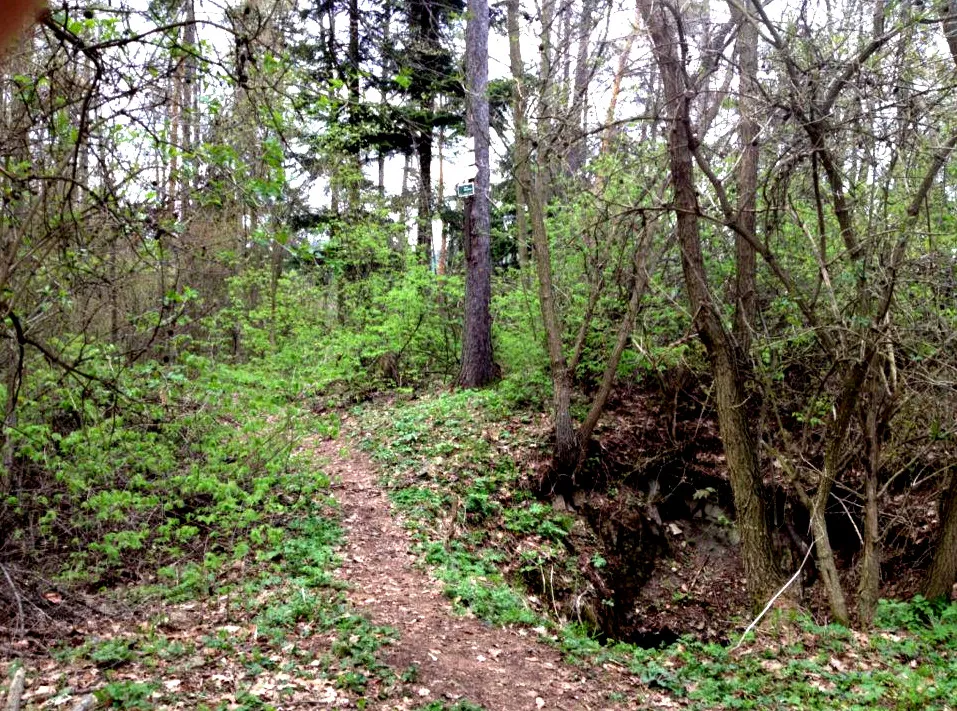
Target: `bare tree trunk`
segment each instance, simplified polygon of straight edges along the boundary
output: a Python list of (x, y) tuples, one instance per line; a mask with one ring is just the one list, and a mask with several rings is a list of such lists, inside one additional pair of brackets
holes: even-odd
[(490, 213), (491, 207), (488, 81), (488, 56), (489, 10), (487, 0), (470, 0), (466, 40), (466, 80), (468, 109), (467, 120), (469, 131), (473, 138), (476, 167), (475, 191), (467, 217), (469, 237), (466, 241), (466, 285), (462, 361), (458, 382), (462, 387), (481, 387), (495, 380), (497, 376), (492, 350), (490, 305), (491, 297)]
[(923, 585), (923, 595), (930, 599), (951, 595), (957, 578), (957, 473), (951, 473), (950, 483), (939, 504), (940, 520), (940, 531), (934, 551), (934, 558)]
[(432, 243), (432, 187), (431, 183), (432, 143), (432, 127), (430, 125), (419, 134), (417, 141), (417, 150), (419, 169), (419, 182), (417, 224), (417, 243), (421, 261), (431, 269), (433, 252)]
[(175, 70), (171, 80), (170, 92), (172, 97), (169, 103), (169, 140), (170, 148), (169, 169), (166, 177), (168, 182), (166, 198), (167, 202), (166, 207), (169, 217), (174, 220), (178, 219), (177, 211), (178, 183), (179, 176), (178, 161), (180, 142), (181, 111), (180, 98), (181, 94), (180, 90), (182, 79), (182, 65), (180, 64)]
[[(528, 248), (528, 230), (526, 208), (525, 186), (516, 177), (515, 184), (516, 198), (515, 202), (517, 245), (517, 258), (524, 278), (529, 259)], [(512, 77), (523, 77), (525, 72), (521, 57), (519, 29), (519, 0), (506, 0), (510, 64)], [(513, 117), (525, 116), (525, 99), (522, 82), (517, 80), (513, 83), (512, 100)], [(517, 165), (519, 158), (516, 147), (513, 157), (513, 171)]]
[(810, 514), (817, 564), (834, 619), (841, 624), (848, 624), (850, 617), (826, 523), (826, 509), (832, 488), (838, 476), (845, 443), (848, 435), (852, 416), (860, 397), (860, 393), (874, 354), (873, 347), (868, 346), (863, 358), (852, 366), (845, 377), (835, 407), (835, 415), (828, 425), (825, 436), (826, 445), (823, 468), (812, 502)]
[[(573, 474), (578, 464), (580, 449), (577, 433), (571, 413), (572, 376), (564, 355), (562, 341), (562, 329), (555, 305), (549, 242), (545, 224), (544, 207), (545, 200), (541, 174), (545, 167), (540, 165), (533, 180), (531, 151), (524, 101), (513, 102), (515, 133), (515, 159), (516, 179), (523, 187), (527, 199), (539, 286), (540, 305), (545, 332), (553, 385), (554, 435), (553, 468), (559, 474)], [(518, 29), (516, 13), (512, 12), (510, 25), (511, 65), (518, 95), (524, 97), (524, 77), (520, 71), (522, 66), (520, 48), (515, 38)], [(543, 95), (550, 95), (552, 88), (548, 84), (542, 88)], [(542, 50), (544, 62), (550, 55), (550, 50), (546, 46)], [(543, 68), (543, 81), (549, 81), (548, 69)], [(546, 0), (550, 18), (553, 0)], [(546, 36), (550, 30), (550, 19), (547, 19), (545, 32)]]
[(761, 605), (780, 588), (782, 581), (771, 547), (771, 533), (767, 521), (755, 437), (748, 420), (744, 376), (739, 367), (739, 354), (716, 309), (707, 280), (700, 240), (692, 144), (696, 140), (691, 129), (690, 104), (697, 93), (685, 81), (685, 72), (678, 54), (680, 15), (651, 0), (639, 0), (639, 7), (652, 39), (654, 55), (661, 73), (669, 128), (668, 140), (676, 216), (676, 231), (681, 251), (683, 272), (696, 328), (708, 353), (714, 380), (720, 432), (725, 451), (735, 504), (737, 526), (741, 536), (743, 560), (749, 594), (755, 606)]
[(584, 165), (586, 154), (585, 132), (587, 115), (587, 91), (591, 74), (589, 46), (593, 22), (594, 0), (582, 0), (582, 7), (578, 27), (576, 68), (575, 69), (571, 111), (569, 116), (568, 137), (569, 141), (568, 168), (569, 174), (574, 176)]
[(861, 559), (857, 606), (859, 620), (867, 626), (872, 622), (878, 601), (880, 584), (880, 560), (881, 556), (879, 523), (878, 490), (878, 480), (881, 453), (879, 423), (879, 415), (881, 408), (881, 392), (878, 379), (873, 377), (865, 415), (865, 437), (867, 456), (867, 469), (865, 481), (864, 526), (863, 537), (864, 541), (863, 554)]
[[(392, 40), (391, 27), (393, 7), (392, 3), (385, 3), (383, 10), (385, 14), (382, 21), (382, 36), (381, 43), (383, 48), (388, 47)], [(380, 148), (377, 157), (378, 176), (377, 185), (379, 197), (384, 199), (385, 193), (385, 175), (386, 155), (384, 150)], [(394, 69), (392, 62), (384, 60), (380, 62), (380, 74), (379, 78), (382, 86), (386, 86), (390, 74)], [(381, 95), (380, 108), (385, 115), (388, 104), (387, 94), (384, 90)], [(386, 49), (382, 49), (383, 55)]]
[[(349, 121), (356, 127), (360, 121), (359, 113), (361, 104), (361, 86), (360, 82), (361, 64), (359, 29), (360, 14), (357, 0), (349, 0), (348, 10), (349, 14), (349, 69), (347, 82), (350, 102)], [(350, 174), (348, 184), (349, 212), (352, 217), (358, 216), (362, 207), (361, 202), (361, 189), (363, 178), (361, 155), (360, 149), (356, 148), (352, 154), (349, 168)]]
[(411, 170), (412, 158), (411, 153), (405, 152), (404, 158), (400, 196), (401, 206), (401, 212), (404, 238), (399, 246), (400, 251), (405, 251), (410, 244), (409, 223), (411, 206), (410, 205), (411, 200), (409, 186), (409, 181)]
[[(541, 0), (541, 16), (542, 32), (539, 43), (540, 68), (539, 79), (540, 84), (537, 129), (539, 141), (546, 139), (550, 142), (554, 140), (553, 133), (558, 102), (556, 94), (556, 87), (558, 83), (553, 38), (556, 22), (556, 4), (559, 0)], [(540, 186), (549, 192), (542, 196), (547, 203), (551, 188), (551, 178), (555, 173), (553, 162), (556, 151), (550, 150), (540, 152), (536, 157), (542, 159), (537, 171), (545, 171), (549, 179)], [(532, 187), (525, 185), (526, 194)], [(530, 201), (531, 196), (526, 195)]]
[(12, 473), (15, 453), (10, 438), (10, 433), (18, 426), (18, 397), (20, 388), (23, 381), (23, 346), (13, 342), (7, 355), (9, 362), (5, 380), (6, 398), (2, 428), (2, 438), (0, 438), (0, 456), (3, 469), (2, 476), (0, 480), (0, 494), (7, 495), (12, 494)]
[[(198, 99), (199, 91), (197, 84), (198, 80), (197, 58), (192, 53), (199, 52), (197, 36), (195, 8), (195, 0), (185, 0), (185, 9), (184, 43), (189, 54), (183, 59), (183, 68), (180, 92), (182, 135), (182, 148), (184, 156), (191, 154), (200, 140), (199, 131)], [(196, 175), (191, 180), (184, 171), (184, 175), (180, 181), (180, 204), (183, 215), (182, 219), (186, 220), (189, 210), (192, 191), (195, 187)]]
[[(756, 77), (758, 70), (758, 37), (757, 26), (747, 18), (740, 16), (736, 48), (739, 66), (738, 129), (741, 152), (737, 169), (738, 223), (748, 235), (756, 234), (756, 202), (759, 149), (758, 137), (759, 125), (755, 116), (758, 89)], [(751, 348), (751, 331), (756, 309), (756, 254), (752, 245), (740, 232), (735, 235), (736, 263), (734, 334), (741, 352), (747, 357)], [(732, 13), (736, 12), (732, 2)]]
[[(440, 207), (444, 204), (445, 194), (445, 180), (444, 173), (445, 161), (444, 157), (445, 127), (439, 127), (438, 146), (439, 172), (438, 178), (437, 196)], [(439, 250), (437, 261), (436, 271), (438, 275), (443, 276), (447, 273), (447, 232), (445, 222), (440, 213), (440, 231)]]
[(270, 309), (270, 324), (269, 329), (270, 347), (275, 351), (277, 340), (277, 315), (279, 282), (282, 274), (284, 251), (283, 246), (275, 239), (271, 241), (270, 268), (270, 283), (269, 287)]

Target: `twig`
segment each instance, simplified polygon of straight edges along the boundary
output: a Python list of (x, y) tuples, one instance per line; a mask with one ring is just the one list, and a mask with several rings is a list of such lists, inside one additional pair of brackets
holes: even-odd
[(705, 557), (705, 558), (702, 564), (697, 571), (693, 577), (691, 582), (688, 587), (688, 593), (691, 594), (700, 576), (710, 559), (710, 555)]
[(799, 576), (813, 549), (813, 545), (809, 546), (802, 563), (794, 574), (772, 597), (761, 612), (749, 625), (743, 633), (741, 637), (731, 650), (734, 651), (740, 647), (747, 635), (761, 620), (773, 605), (776, 600), (792, 585)]
[(833, 498), (835, 498), (840, 504), (847, 515), (852, 526), (858, 538), (861, 545), (864, 546), (864, 541), (861, 533), (850, 512), (842, 498), (832, 494)]
[(21, 701), (25, 686), (25, 678), (26, 672), (24, 667), (20, 666), (16, 671), (11, 682), (5, 705), (4, 707), (5, 711), (20, 711), (21, 705)]
[(24, 631), (24, 614), (22, 600), (14, 583), (5, 566), (0, 565), (0, 572), (1, 570), (10, 588), (16, 602), (18, 611), (18, 616), (15, 635), (20, 637)]

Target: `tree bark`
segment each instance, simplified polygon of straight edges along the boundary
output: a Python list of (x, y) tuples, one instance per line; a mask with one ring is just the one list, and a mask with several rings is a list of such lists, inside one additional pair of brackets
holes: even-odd
[[(440, 208), (444, 204), (445, 196), (445, 182), (444, 171), (445, 161), (444, 156), (445, 130), (444, 126), (439, 128), (438, 145), (438, 157), (439, 169), (437, 191), (437, 195)], [(440, 235), (436, 265), (436, 273), (440, 276), (446, 275), (447, 271), (447, 232), (445, 222), (440, 211)]]
[(582, 0), (582, 7), (578, 25), (577, 54), (572, 95), (572, 103), (568, 118), (567, 138), (569, 142), (568, 169), (570, 175), (574, 176), (581, 170), (586, 158), (585, 127), (587, 115), (587, 91), (591, 74), (589, 46), (593, 22), (594, 0)]
[(490, 216), (491, 204), (488, 81), (488, 56), (489, 10), (487, 0), (470, 0), (466, 40), (466, 78), (468, 109), (468, 127), (474, 141), (476, 168), (475, 191), (467, 218), (469, 235), (466, 245), (466, 283), (462, 362), (458, 383), (464, 387), (481, 387), (495, 380), (497, 376), (492, 347), (490, 306), (491, 294)]
[(951, 595), (957, 578), (957, 473), (952, 473), (949, 485), (939, 504), (940, 518), (940, 530), (932, 563), (923, 585), (923, 593), (926, 598), (933, 599)]
[[(562, 329), (555, 303), (552, 276), (550, 249), (544, 214), (545, 197), (541, 174), (546, 167), (539, 165), (534, 179), (531, 166), (532, 157), (524, 101), (513, 102), (515, 134), (515, 163), (516, 179), (522, 186), (527, 200), (539, 287), (540, 306), (546, 338), (553, 388), (554, 444), (552, 467), (558, 474), (573, 474), (578, 464), (580, 448), (576, 429), (571, 413), (572, 376), (563, 352)], [(518, 32), (517, 13), (513, 12), (509, 26), (513, 76), (519, 96), (523, 96), (524, 88), (520, 50), (516, 37)], [(543, 62), (547, 62), (551, 52), (548, 47), (542, 47)], [(551, 87), (547, 85), (542, 88), (543, 97), (551, 94)], [(547, 0), (548, 17), (551, 18), (552, 0)], [(550, 29), (550, 19), (544, 31), (546, 38)], [(542, 81), (550, 81), (546, 73)]]
[(880, 560), (881, 556), (879, 523), (878, 484), (881, 450), (880, 441), (879, 415), (881, 408), (881, 391), (877, 379), (873, 377), (865, 415), (865, 437), (867, 456), (867, 469), (865, 481), (864, 511), (863, 552), (860, 564), (857, 607), (859, 620), (866, 625), (871, 625), (878, 602), (880, 583)]
[[(198, 85), (199, 77), (197, 57), (193, 53), (199, 53), (196, 23), (195, 0), (186, 0), (184, 8), (185, 12), (184, 41), (189, 53), (183, 60), (184, 64), (181, 100), (182, 108), (182, 149), (185, 156), (192, 154), (200, 142), (200, 137), (198, 105), (199, 89)], [(180, 201), (184, 219), (189, 214), (193, 192), (197, 187), (198, 173), (193, 170), (193, 178), (183, 175), (180, 188)]]
[[(525, 115), (525, 97), (523, 93), (523, 84), (519, 79), (524, 76), (524, 67), (521, 59), (519, 25), (519, 0), (507, 0), (506, 4), (509, 47), (510, 67), (513, 78), (512, 102), (513, 118)], [(524, 278), (529, 260), (528, 245), (528, 230), (526, 210), (527, 200), (525, 194), (525, 186), (515, 177), (515, 199), (517, 246), (517, 258)], [(513, 171), (518, 161), (518, 148), (513, 146)]]
[(421, 261), (431, 269), (433, 252), (432, 243), (432, 188), (431, 169), (433, 146), (432, 127), (430, 124), (427, 128), (423, 128), (417, 139), (417, 152), (419, 168), (419, 182), (417, 220), (417, 244)]
[(862, 358), (851, 366), (844, 379), (840, 393), (835, 403), (835, 414), (826, 429), (825, 438), (826, 444), (823, 469), (814, 495), (810, 513), (817, 563), (834, 620), (841, 624), (848, 624), (850, 618), (826, 524), (826, 509), (832, 488), (838, 476), (853, 413), (859, 401), (862, 388), (874, 355), (874, 347), (869, 343)]
[(698, 218), (699, 210), (695, 188), (693, 148), (694, 137), (690, 122), (690, 104), (697, 93), (685, 81), (685, 72), (678, 54), (679, 40), (678, 18), (664, 6), (649, 0), (639, 0), (639, 7), (652, 40), (654, 56), (659, 67), (664, 88), (664, 103), (669, 126), (668, 142), (676, 216), (676, 232), (681, 251), (683, 273), (696, 329), (708, 353), (714, 380), (720, 434), (724, 446), (735, 505), (737, 526), (741, 536), (743, 561), (751, 600), (757, 608), (781, 587), (782, 579), (773, 555), (770, 530), (767, 520), (755, 436), (748, 421), (744, 376), (739, 366), (739, 353), (716, 308), (707, 281), (701, 246)]
[[(349, 43), (348, 47), (349, 59), (349, 66), (347, 78), (350, 105), (349, 114), (350, 124), (357, 128), (361, 120), (359, 115), (361, 100), (361, 86), (360, 82), (361, 64), (359, 29), (360, 14), (358, 0), (349, 0)], [(359, 148), (354, 148), (350, 160), (348, 181), (349, 213), (354, 219), (361, 211), (361, 188), (363, 177), (361, 156)]]
[[(739, 66), (738, 129), (741, 153), (737, 169), (738, 221), (747, 234), (756, 234), (756, 201), (758, 170), (759, 146), (758, 140), (759, 126), (755, 116), (756, 107), (758, 60), (758, 34), (756, 25), (743, 15), (739, 20), (739, 27), (736, 45)], [(741, 352), (747, 357), (751, 348), (751, 330), (756, 308), (756, 253), (749, 241), (740, 233), (735, 234), (736, 264), (734, 334)], [(735, 6), (732, 2), (732, 13)]]

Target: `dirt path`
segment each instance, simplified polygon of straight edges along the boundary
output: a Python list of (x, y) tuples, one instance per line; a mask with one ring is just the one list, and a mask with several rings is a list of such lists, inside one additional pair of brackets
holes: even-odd
[(609, 700), (612, 691), (632, 698), (627, 677), (619, 673), (591, 672), (564, 665), (557, 651), (536, 641), (532, 631), (492, 627), (476, 619), (456, 615), (442, 593), (440, 584), (415, 567), (407, 533), (392, 516), (387, 496), (377, 484), (377, 475), (368, 457), (347, 441), (325, 441), (319, 446), (326, 470), (335, 484), (335, 495), (342, 505), (347, 538), (340, 577), (351, 586), (350, 601), (374, 622), (396, 628), (401, 636), (384, 660), (399, 672), (414, 665), (418, 670), (415, 687), (424, 704), (437, 699), (451, 703), (462, 697), (491, 711), (535, 709), (601, 709), (636, 708), (636, 705)]

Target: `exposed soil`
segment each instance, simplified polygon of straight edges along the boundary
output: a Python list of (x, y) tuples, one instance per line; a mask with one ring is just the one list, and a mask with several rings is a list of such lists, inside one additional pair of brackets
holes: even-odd
[[(401, 636), (386, 654), (386, 661), (399, 673), (414, 666), (417, 670), (415, 688), (425, 703), (432, 700), (452, 701), (463, 698), (495, 711), (547, 708), (568, 709), (638, 708), (638, 703), (609, 702), (612, 691), (634, 699), (639, 685), (623, 671), (610, 665), (599, 671), (577, 669), (565, 664), (555, 649), (539, 641), (535, 630), (492, 627), (472, 617), (456, 615), (442, 593), (440, 584), (415, 566), (415, 558), (410, 552), (408, 534), (393, 517), (386, 495), (377, 484), (375, 470), (367, 457), (345, 441), (325, 441), (319, 448), (327, 461), (326, 470), (335, 483), (335, 494), (343, 508), (346, 539), (341, 578), (351, 585), (350, 601), (375, 623), (394, 627)], [(640, 706), (650, 708), (647, 697)], [(671, 705), (662, 697), (662, 705)]]
[[(564, 481), (563, 489), (541, 492), (557, 510), (569, 511), (587, 524), (588, 535), (572, 535), (566, 543), (579, 563), (578, 570), (590, 581), (590, 594), (582, 597), (573, 586), (565, 586), (590, 622), (606, 637), (650, 648), (668, 645), (686, 634), (703, 641), (724, 642), (729, 629), (750, 612), (736, 533), (733, 527), (733, 500), (717, 425), (707, 401), (699, 389), (676, 383), (671, 394), (660, 390), (621, 389), (611, 401), (597, 429), (587, 465), (574, 482)], [(541, 477), (548, 459), (523, 462), (522, 468)], [(539, 489), (532, 473), (525, 485), (532, 490)], [(544, 423), (542, 436), (546, 438), (550, 425)], [(591, 562), (601, 560), (601, 568)]]
[[(551, 497), (553, 505), (569, 509), (586, 519), (599, 538), (600, 549), (590, 550), (587, 541), (574, 540), (584, 572), (594, 579), (600, 596), (610, 600), (614, 617), (598, 612), (594, 621), (608, 636), (652, 648), (686, 635), (719, 643), (750, 611), (737, 535), (733, 527), (734, 503), (713, 405), (694, 379), (678, 370), (664, 375), (656, 388), (621, 388), (607, 407), (593, 442), (588, 468), (565, 494)], [(915, 594), (927, 563), (929, 542), (936, 525), (939, 486), (921, 484), (919, 468), (893, 495), (896, 511), (883, 522), (883, 597), (906, 598)], [(796, 570), (810, 541), (807, 511), (788, 491), (769, 464), (765, 481), (776, 550), (786, 571)], [(827, 510), (828, 529), (849, 590), (856, 585), (854, 562), (860, 553), (859, 532), (862, 528), (859, 471), (848, 471), (839, 500), (834, 496)], [(806, 564), (800, 584), (804, 607), (825, 622), (829, 608), (817, 579), (813, 556)], [(608, 562), (603, 570), (590, 570), (587, 561), (596, 552)], [(643, 564), (637, 566), (632, 548), (641, 547)]]

